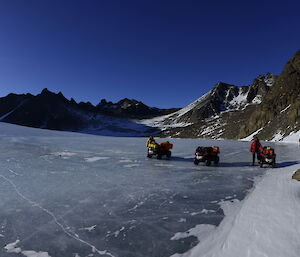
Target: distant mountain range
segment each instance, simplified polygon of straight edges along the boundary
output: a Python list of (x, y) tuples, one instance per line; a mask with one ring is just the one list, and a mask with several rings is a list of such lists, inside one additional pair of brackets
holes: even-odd
[(69, 100), (65, 98), (61, 92), (57, 94), (52, 92), (47, 89), (43, 89), (41, 93), (35, 96), (30, 94), (24, 94), (20, 95), (14, 94), (10, 94), (5, 97), (0, 98), (0, 121), (5, 122), (32, 127), (58, 130), (79, 131), (96, 134), (113, 135), (130, 135), (137, 136), (150, 134), (158, 130), (137, 123), (131, 120), (132, 118), (139, 119), (155, 117), (171, 113), (179, 109), (162, 109), (149, 107), (141, 102), (135, 100), (131, 100), (126, 98), (116, 103), (108, 102), (102, 98), (99, 104), (95, 106), (88, 102), (84, 102), (76, 103), (74, 99)]
[(214, 88), (191, 104), (176, 112), (165, 116), (142, 121), (144, 125), (161, 128), (160, 136), (183, 137), (198, 137), (218, 139), (220, 138), (229, 139), (240, 139), (257, 135), (262, 139), (277, 141), (300, 130), (300, 51), (298, 51), (286, 64), (282, 72), (279, 76), (269, 74), (257, 76), (251, 85), (239, 87), (220, 82), (216, 84)]
[(136, 136), (143, 136), (153, 134), (163, 137), (187, 137), (239, 139), (249, 137), (249, 139), (256, 134), (262, 139), (273, 140), (279, 140), (291, 134), (300, 130), (300, 50), (286, 64), (281, 74), (277, 76), (269, 73), (261, 75), (254, 79), (252, 85), (236, 86), (221, 82), (217, 83), (210, 91), (189, 105), (181, 109), (176, 108), (162, 109), (150, 107), (137, 100), (124, 99), (116, 103), (108, 102), (103, 99), (95, 106), (88, 102), (76, 103), (74, 99), (69, 100), (65, 98), (61, 92), (57, 94), (45, 89), (38, 95), (24, 94), (20, 95), (10, 94), (5, 97), (0, 98), (0, 121), (40, 128), (75, 131), (105, 135)]

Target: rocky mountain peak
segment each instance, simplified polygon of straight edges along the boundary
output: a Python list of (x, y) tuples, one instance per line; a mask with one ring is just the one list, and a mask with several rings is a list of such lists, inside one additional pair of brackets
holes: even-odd
[(44, 88), (38, 96), (37, 94), (37, 96), (50, 101), (60, 101), (67, 102), (68, 100), (66, 99), (62, 93), (62, 92), (57, 93), (57, 94), (51, 91), (46, 88)]
[(255, 111), (251, 115), (247, 124), (245, 124), (241, 127), (239, 136), (242, 137), (246, 136), (260, 129), (262, 129), (259, 134), (263, 138), (270, 139), (277, 134), (280, 133), (278, 137), (287, 135), (293, 131), (300, 129), (300, 51), (298, 51), (285, 65), (281, 74), (277, 77), (265, 98)]
[(49, 88), (44, 88), (41, 92), (40, 94), (42, 95), (46, 95), (55, 94), (47, 89)]
[(131, 99), (125, 98), (121, 100), (117, 103), (121, 108), (125, 109), (130, 108), (137, 108), (143, 106), (141, 107), (146, 107), (146, 105), (145, 105), (141, 102), (134, 99)]

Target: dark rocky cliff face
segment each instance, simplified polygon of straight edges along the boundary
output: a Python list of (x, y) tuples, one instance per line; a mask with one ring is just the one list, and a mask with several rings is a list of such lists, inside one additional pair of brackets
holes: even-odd
[(262, 139), (271, 139), (276, 133), (280, 133), (286, 137), (291, 132), (300, 130), (300, 54), (299, 50), (286, 64), (282, 72), (276, 80), (274, 85), (258, 107), (251, 115), (248, 122), (242, 125), (239, 133), (239, 137), (242, 138), (261, 128), (264, 128), (259, 134)]

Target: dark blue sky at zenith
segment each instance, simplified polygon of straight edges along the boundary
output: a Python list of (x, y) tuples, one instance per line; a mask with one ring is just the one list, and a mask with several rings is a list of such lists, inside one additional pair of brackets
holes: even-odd
[(300, 47), (300, 20), (299, 15), (300, 5), (299, 1), (235, 1), (153, 0), (81, 0), (60, 1), (22, 0), (1, 0), (0, 8), (0, 97), (12, 92), (37, 94), (45, 87), (55, 92), (62, 91), (67, 98), (74, 97), (76, 101), (89, 101), (96, 105), (102, 97), (115, 102), (126, 97), (140, 100), (151, 106), (164, 107), (180, 107), (185, 106), (205, 93), (218, 81), (239, 85), (250, 84), (257, 75), (269, 72), (279, 74), (286, 62)]

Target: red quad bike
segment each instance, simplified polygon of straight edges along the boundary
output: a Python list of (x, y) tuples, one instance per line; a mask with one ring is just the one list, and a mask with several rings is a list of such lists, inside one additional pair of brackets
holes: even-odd
[(274, 149), (269, 146), (265, 146), (259, 154), (259, 163), (261, 168), (263, 168), (265, 164), (266, 165), (272, 166), (272, 168), (275, 168), (276, 166), (276, 155)]
[(198, 166), (199, 162), (204, 162), (206, 166), (210, 166), (213, 161), (216, 166), (219, 162), (219, 158), (218, 154), (220, 153), (220, 150), (218, 146), (206, 147), (200, 146), (195, 150), (194, 164)]
[(155, 148), (150, 147), (149, 149), (148, 147), (147, 157), (149, 158), (153, 158), (151, 157), (156, 156), (157, 159), (161, 159), (164, 156), (166, 156), (166, 158), (170, 158), (171, 156), (171, 151), (169, 151), (173, 148), (173, 144), (172, 144), (167, 141), (159, 144), (157, 144)]

